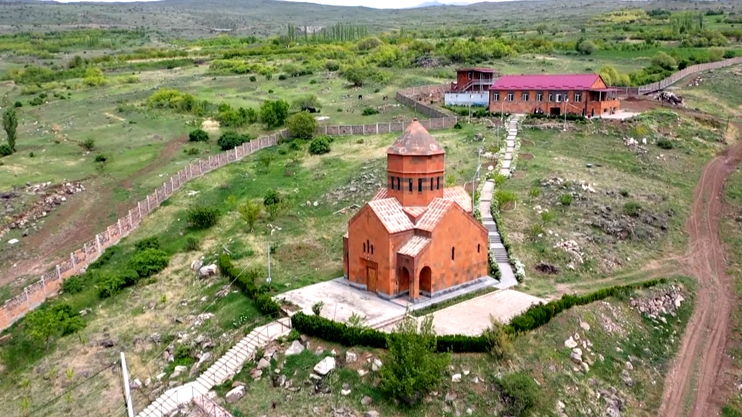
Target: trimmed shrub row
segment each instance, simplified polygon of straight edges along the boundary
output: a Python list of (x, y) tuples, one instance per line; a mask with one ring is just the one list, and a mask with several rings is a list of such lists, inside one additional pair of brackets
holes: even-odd
[(280, 311), (280, 305), (273, 300), (269, 295), (263, 293), (255, 284), (257, 272), (253, 269), (241, 274), (239, 270), (232, 264), (230, 257), (226, 254), (221, 254), (217, 261), (217, 265), (222, 275), (234, 283), (246, 296), (254, 301), (259, 311), (265, 315), (277, 315)]
[[(642, 283), (608, 288), (581, 296), (565, 295), (560, 299), (548, 303), (533, 306), (523, 313), (513, 318), (509, 325), (505, 326), (504, 330), (511, 334), (529, 331), (537, 328), (547, 323), (558, 314), (576, 305), (584, 305), (613, 296), (625, 293), (634, 289), (648, 288), (668, 282), (665, 279), (647, 281)], [(300, 312), (291, 317), (292, 327), (303, 334), (320, 338), (329, 342), (338, 343), (348, 347), (361, 346), (387, 349), (387, 340), (388, 334), (374, 329), (350, 326), (315, 315), (308, 315)], [(436, 337), (438, 352), (471, 353), (490, 352), (493, 342), (484, 336), (444, 335)]]

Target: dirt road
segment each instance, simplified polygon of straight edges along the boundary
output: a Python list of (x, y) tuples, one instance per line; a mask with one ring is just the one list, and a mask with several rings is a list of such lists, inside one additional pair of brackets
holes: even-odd
[(682, 339), (680, 349), (671, 369), (666, 378), (662, 404), (659, 416), (676, 417), (687, 415), (694, 417), (718, 416), (729, 387), (727, 373), (722, 371), (732, 366), (724, 352), (731, 328), (731, 314), (736, 302), (731, 280), (727, 275), (724, 249), (719, 232), (719, 224), (722, 208), (722, 196), (725, 182), (742, 158), (742, 139), (712, 160), (705, 168), (694, 192), (695, 199), (690, 216), (686, 223), (686, 228), (689, 234), (689, 251), (685, 262), (688, 272), (697, 278), (698, 283), (696, 307)]

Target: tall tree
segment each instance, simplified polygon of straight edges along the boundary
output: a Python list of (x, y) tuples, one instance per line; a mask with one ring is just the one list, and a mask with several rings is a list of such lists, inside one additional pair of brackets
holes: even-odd
[(7, 108), (3, 115), (3, 128), (6, 132), (8, 144), (12, 151), (15, 152), (16, 148), (17, 128), (17, 114), (13, 108)]
[(258, 204), (252, 201), (247, 201), (238, 207), (240, 215), (247, 224), (251, 232), (253, 231), (254, 225), (258, 218), (263, 208)]

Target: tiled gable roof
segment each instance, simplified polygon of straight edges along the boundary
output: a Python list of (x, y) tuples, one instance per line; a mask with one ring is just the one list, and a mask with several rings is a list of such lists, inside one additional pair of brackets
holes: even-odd
[(456, 202), (462, 209), (468, 213), (472, 213), (472, 202), (471, 197), (466, 191), (463, 187), (459, 186), (444, 188), (443, 193), (443, 198), (448, 200), (452, 200)]
[(415, 257), (423, 251), (427, 247), (431, 240), (432, 239), (422, 236), (413, 236), (398, 250), (398, 254), (413, 257)]
[(499, 78), (490, 88), (490, 90), (514, 90), (537, 89), (554, 89), (577, 90), (585, 90), (590, 89), (600, 76), (597, 74), (569, 74), (567, 75), (505, 75)]
[(388, 198), (388, 189), (384, 187), (379, 189), (374, 196), (371, 201), (377, 200), (384, 199)]
[(403, 210), (409, 215), (416, 218), (424, 213), (428, 210), (428, 206), (411, 206), (407, 207), (403, 207)]
[(386, 229), (391, 234), (413, 229), (414, 225), (402, 209), (402, 207), (396, 198), (387, 198), (386, 199), (374, 200), (368, 203), (368, 205), (375, 213)]
[(437, 225), (450, 208), (455, 204), (453, 200), (442, 199), (440, 198), (436, 198), (429, 204), (427, 212), (420, 218), (415, 226), (416, 229), (432, 232)]

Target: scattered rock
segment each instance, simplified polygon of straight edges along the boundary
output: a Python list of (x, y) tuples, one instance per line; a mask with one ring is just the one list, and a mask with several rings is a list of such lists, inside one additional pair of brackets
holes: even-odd
[(246, 386), (246, 384), (244, 382), (240, 381), (234, 381), (231, 386), (232, 388), (236, 388), (242, 386)]
[(203, 278), (211, 276), (216, 274), (218, 270), (217, 266), (214, 264), (209, 264), (211, 265), (204, 266), (199, 269), (199, 274), (200, 278)]
[(590, 325), (586, 322), (580, 321), (580, 326), (583, 330), (588, 331), (590, 330)]
[(289, 347), (286, 351), (284, 355), (289, 356), (295, 355), (300, 353), (305, 349), (303, 345), (297, 340), (295, 340)]
[(347, 351), (345, 357), (345, 362), (348, 363), (352, 363), (356, 362), (358, 358), (356, 353), (349, 351)]
[(571, 354), (570, 353), (570, 358), (574, 363), (578, 365), (582, 363), (582, 350), (579, 348), (573, 348)]
[(203, 265), (202, 261), (199, 259), (195, 259), (197, 260), (192, 261), (191, 265), (191, 269), (195, 271), (199, 271)]
[(625, 362), (625, 368), (628, 370), (632, 370), (634, 369), (633, 365), (630, 361), (626, 361), (628, 362)]
[(372, 411), (367, 411), (364, 415), (364, 417), (379, 417), (380, 415), (378, 411), (370, 410)]
[(362, 405), (367, 406), (371, 404), (372, 404), (373, 401), (372, 398), (366, 395), (367, 396), (363, 396), (363, 397), (360, 402), (361, 402)]
[(245, 395), (246, 391), (246, 390), (245, 386), (238, 386), (227, 393), (225, 397), (227, 403), (232, 404), (233, 404), (239, 401)]
[(452, 382), (461, 382), (462, 378), (462, 375), (458, 373), (452, 376)]
[(265, 358), (261, 358), (258, 363), (257, 365), (257, 369), (260, 370), (271, 367), (270, 366), (270, 361)]
[(251, 378), (256, 379), (260, 378), (262, 375), (263, 371), (259, 369), (252, 369), (249, 374)]
[(572, 336), (570, 336), (564, 343), (565, 347), (572, 349), (578, 346), (578, 343), (574, 340)]
[(376, 372), (380, 370), (380, 369), (383, 365), (382, 361), (379, 359), (374, 359), (372, 365), (372, 371)]
[(324, 376), (328, 374), (335, 369), (336, 365), (336, 361), (334, 357), (328, 356), (321, 361), (313, 368), (316, 373), (322, 376)]
[(361, 377), (365, 376), (368, 372), (368, 371), (361, 369), (360, 369), (357, 371), (360, 377)]
[(621, 378), (625, 385), (629, 386), (629, 387), (633, 386), (633, 380), (630, 376), (629, 372), (627, 370), (623, 370), (621, 374)]
[(188, 371), (188, 367), (183, 365), (182, 365), (175, 366), (173, 373), (170, 376), (171, 379), (177, 378), (182, 374)]
[(130, 382), (130, 389), (135, 390), (141, 388), (142, 384), (140, 380), (138, 379), (134, 379), (134, 380)]
[(454, 402), (457, 398), (457, 394), (454, 392), (447, 392), (444, 398), (444, 401), (449, 404)]

